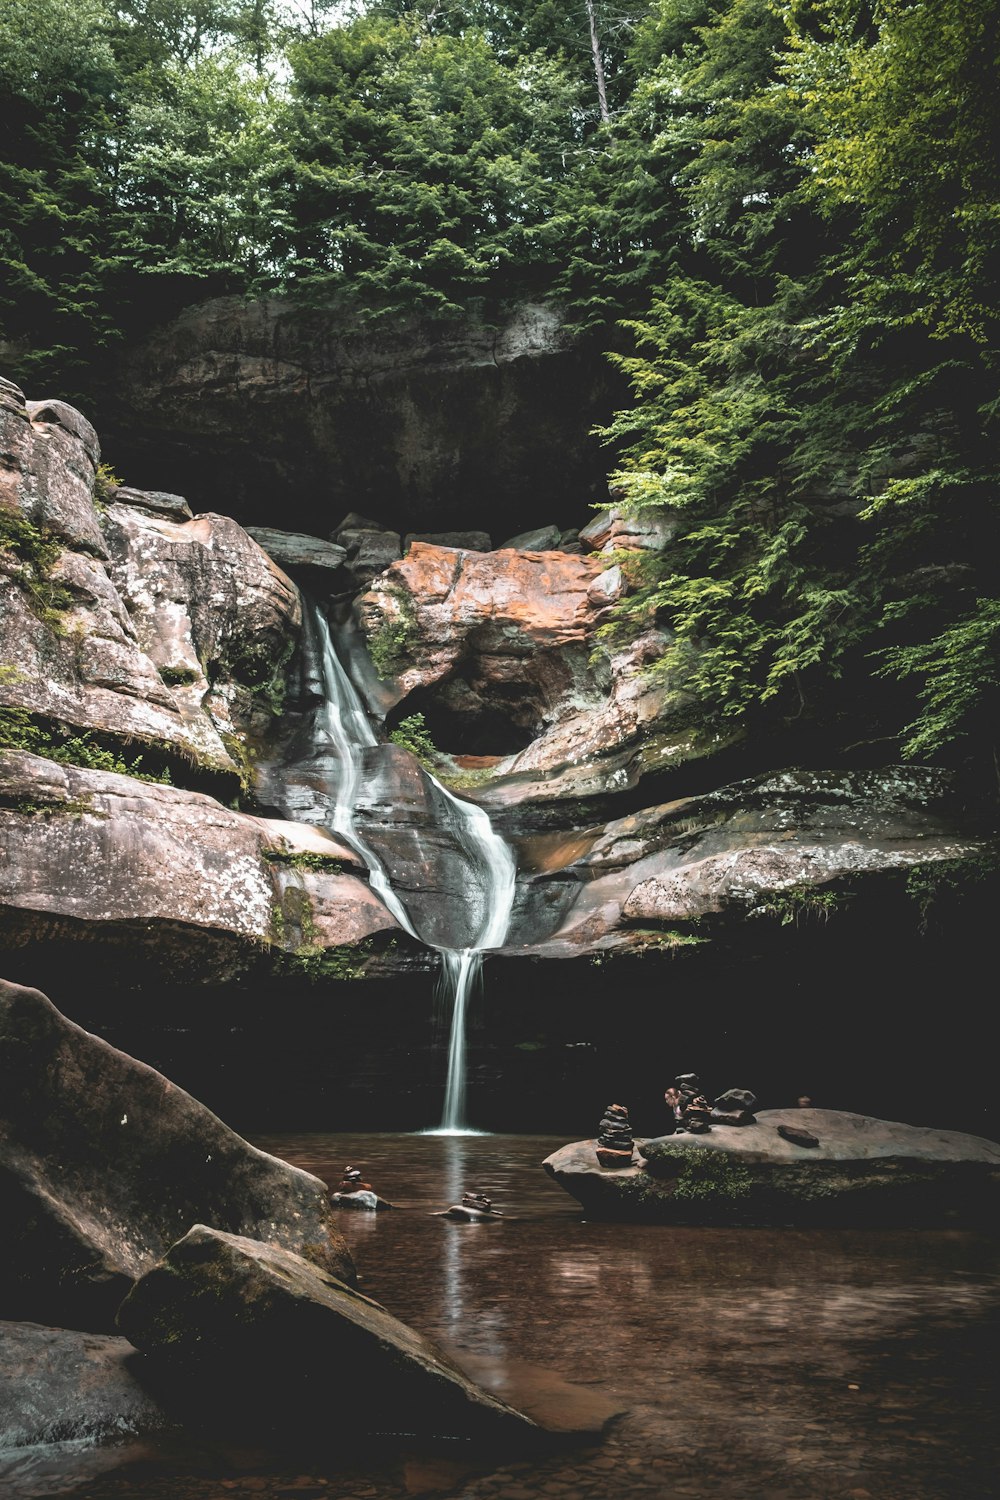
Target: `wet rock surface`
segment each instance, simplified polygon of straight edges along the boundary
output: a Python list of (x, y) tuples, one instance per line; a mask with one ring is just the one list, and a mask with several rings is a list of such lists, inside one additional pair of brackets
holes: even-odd
[[(755, 1125), (696, 1136), (663, 1136), (636, 1143), (641, 1161), (626, 1173), (603, 1174), (595, 1162), (592, 1142), (565, 1146), (544, 1161), (545, 1171), (593, 1216), (668, 1223), (965, 1223), (997, 1225), (1000, 1208), (1000, 1144), (964, 1133), (889, 1122), (850, 1112), (809, 1108), (758, 1112)], [(806, 1150), (803, 1135), (813, 1135), (817, 1146)]]
[[(593, 831), (577, 856), (560, 870), (549, 868), (530, 882), (536, 892), (553, 883), (569, 907), (550, 938), (529, 944), (527, 950), (549, 958), (597, 948), (669, 948), (679, 933), (707, 936), (710, 922), (725, 915), (794, 921), (803, 911), (835, 909), (839, 882), (859, 886), (867, 877), (936, 862), (972, 858), (986, 846), (968, 833), (951, 796), (947, 776), (931, 770), (889, 766), (882, 771), (841, 773), (788, 770), (642, 811)], [(568, 899), (567, 876), (578, 883)]]
[(265, 952), (355, 945), (374, 935), (396, 930), (395, 922), (358, 874), (356, 857), (324, 832), (235, 812), (203, 794), (63, 764), (22, 752), (0, 752), (0, 932), (8, 946), (54, 938), (116, 950), (126, 938), (130, 951), (119, 960), (139, 974), (151, 969), (206, 981), (230, 978), (262, 963)]
[(202, 1105), (163, 1076), (66, 1020), (41, 992), (0, 981), (0, 1201), (4, 1230), (0, 1253), (0, 1309), (7, 1316), (106, 1332), (125, 1293), (196, 1221), (294, 1249), (342, 1278), (354, 1280), (353, 1262), (334, 1222), (323, 1182), (253, 1148)]
[(170, 1417), (141, 1381), (136, 1367), (143, 1363), (131, 1344), (123, 1338), (25, 1323), (0, 1323), (0, 1451), (60, 1443), (87, 1444), (120, 1443), (128, 1437), (160, 1431), (172, 1425)]
[(198, 1225), (169, 1250), (163, 1261), (140, 1280), (119, 1309), (119, 1329), (141, 1350), (236, 1400), (246, 1416), (265, 1416), (270, 1421), (291, 1416), (308, 1427), (322, 1412), (327, 1434), (351, 1438), (356, 1431), (396, 1430), (517, 1443), (538, 1433), (532, 1422), (473, 1384), (427, 1339), (399, 1321), (378, 1304), (290, 1251)]

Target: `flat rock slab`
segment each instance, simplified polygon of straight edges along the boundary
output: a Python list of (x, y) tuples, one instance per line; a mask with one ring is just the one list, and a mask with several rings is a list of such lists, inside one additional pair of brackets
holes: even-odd
[[(1000, 1144), (968, 1134), (885, 1121), (849, 1112), (820, 1109), (758, 1111), (755, 1125), (714, 1127), (704, 1135), (677, 1134), (636, 1142), (641, 1161), (625, 1170), (608, 1171), (599, 1165), (594, 1141), (566, 1145), (544, 1161), (544, 1170), (594, 1217), (672, 1223), (897, 1223), (901, 1224), (996, 1223), (1000, 1206)], [(779, 1134), (779, 1126), (807, 1132), (820, 1144), (809, 1148)]]
[(365, 1296), (288, 1250), (196, 1225), (134, 1288), (119, 1309), (118, 1327), (138, 1349), (204, 1388), (211, 1404), (227, 1401), (246, 1416), (310, 1427), (318, 1421), (331, 1438), (363, 1431), (504, 1442), (533, 1439), (540, 1434), (531, 1420), (477, 1387), (433, 1343)]
[(194, 1223), (203, 1222), (285, 1246), (350, 1281), (355, 1269), (320, 1180), (250, 1146), (205, 1107), (158, 1073), (66, 1020), (41, 992), (0, 981), (0, 1309), (8, 1316), (99, 1331), (111, 1331), (116, 1308), (127, 1291)]
[(0, 1328), (0, 1453), (15, 1448), (64, 1442), (105, 1443), (164, 1429), (172, 1423), (158, 1402), (137, 1379), (134, 1367), (143, 1362), (125, 1338), (41, 1326), (33, 1323), (1, 1323)]

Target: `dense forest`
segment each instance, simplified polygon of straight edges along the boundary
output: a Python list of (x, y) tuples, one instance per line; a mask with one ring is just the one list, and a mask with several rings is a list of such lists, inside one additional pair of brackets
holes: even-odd
[(635, 398), (606, 428), (611, 497), (620, 507), (670, 507), (677, 531), (668, 551), (627, 559), (633, 588), (610, 631), (652, 612), (673, 634), (662, 669), (714, 707), (715, 729), (803, 724), (846, 741), (854, 723), (885, 760), (900, 756), (957, 765), (985, 793), (1000, 786), (1000, 614), (998, 496), (997, 118), (998, 9), (986, 0), (651, 0), (387, 0), (353, 8), (308, 0), (6, 0), (0, 12), (0, 111), (8, 129), (0, 163), (0, 324), (6, 373), (46, 395), (93, 391), (113, 348), (193, 302), (224, 293), (339, 303), (356, 318), (495, 316), (525, 297), (557, 302), (579, 335), (625, 370)]

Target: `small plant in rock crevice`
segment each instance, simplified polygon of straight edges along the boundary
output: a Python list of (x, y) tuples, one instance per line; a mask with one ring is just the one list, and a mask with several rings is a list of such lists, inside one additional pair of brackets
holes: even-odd
[(141, 754), (128, 761), (118, 750), (107, 748), (87, 730), (72, 734), (63, 726), (48, 728), (36, 723), (28, 711), (18, 706), (0, 706), (0, 750), (20, 750), (60, 763), (87, 769), (111, 772), (151, 783), (171, 785), (169, 767), (156, 774), (140, 769), (143, 759)]
[(113, 501), (116, 490), (121, 487), (123, 482), (114, 472), (109, 464), (102, 462), (97, 465), (94, 479), (93, 496), (95, 505), (98, 509), (102, 510)]
[(770, 894), (766, 900), (758, 902), (749, 910), (748, 915), (755, 917), (771, 917), (777, 919), (782, 926), (793, 925), (798, 926), (804, 920), (827, 922), (832, 914), (849, 899), (848, 893), (819, 888), (803, 884)]
[(396, 675), (407, 666), (414, 653), (415, 637), (415, 619), (413, 603), (409, 594), (397, 588), (388, 588), (384, 590), (395, 606), (395, 617), (383, 613), (377, 625), (367, 638), (368, 652), (374, 668), (380, 679), (385, 680)]
[(51, 533), (34, 525), (19, 512), (0, 508), (0, 553), (6, 553), (13, 563), (8, 569), (11, 577), (24, 590), (32, 613), (55, 633), (60, 635), (65, 633), (64, 613), (72, 606), (73, 599), (69, 590), (49, 575), (64, 550), (63, 542)]
[(421, 713), (416, 713), (401, 720), (397, 728), (390, 733), (389, 741), (408, 750), (424, 765), (433, 765), (440, 759), (440, 753), (436, 747), (426, 726), (425, 716)]

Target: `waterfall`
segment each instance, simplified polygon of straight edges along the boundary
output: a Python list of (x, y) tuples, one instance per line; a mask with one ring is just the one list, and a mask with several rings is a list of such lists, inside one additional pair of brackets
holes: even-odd
[(451, 1010), (446, 1089), (440, 1134), (468, 1134), (465, 1121), (466, 1019), (468, 1004), (481, 972), (483, 952), (501, 946), (507, 936), (515, 892), (516, 863), (510, 846), (495, 833), (484, 809), (454, 796), (431, 775), (429, 779), (446, 807), (449, 824), (467, 858), (469, 880), (465, 894), (475, 917), (475, 938), (467, 948), (451, 949), (422, 937), (392, 886), (382, 862), (357, 829), (355, 813), (364, 752), (378, 743), (360, 698), (336, 650), (326, 618), (312, 602), (303, 601), (308, 619), (317, 638), (324, 700), (315, 721), (315, 746), (332, 750), (339, 763), (336, 799), (328, 815), (328, 827), (357, 853), (369, 870), (370, 885), (402, 928), (419, 941), (426, 941), (441, 954), (440, 995)]

